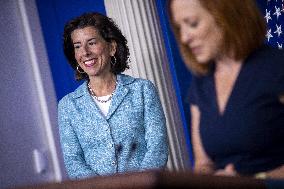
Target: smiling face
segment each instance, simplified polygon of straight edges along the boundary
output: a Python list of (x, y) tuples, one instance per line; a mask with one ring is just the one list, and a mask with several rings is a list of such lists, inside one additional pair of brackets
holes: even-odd
[(198, 63), (208, 63), (209, 61), (218, 59), (222, 55), (220, 48), (222, 44), (222, 32), (216, 23), (212, 15), (204, 8), (202, 6), (198, 0), (173, 0), (171, 4), (171, 10), (174, 22), (179, 30), (179, 35), (181, 43), (187, 46), (190, 50), (196, 59)]
[(74, 47), (75, 58), (80, 67), (86, 72), (89, 78), (98, 76), (102, 76), (110, 73), (111, 64), (110, 66), (111, 56), (114, 56), (116, 49), (116, 43), (114, 42), (109, 43), (105, 41), (102, 37), (94, 27), (88, 26), (90, 27), (86, 27), (74, 30), (71, 34), (71, 37)]

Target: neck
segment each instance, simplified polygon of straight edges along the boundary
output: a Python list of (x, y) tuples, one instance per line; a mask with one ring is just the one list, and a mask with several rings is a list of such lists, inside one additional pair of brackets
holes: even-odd
[(116, 85), (116, 76), (114, 74), (110, 74), (104, 77), (94, 77), (90, 78), (89, 84), (96, 96), (103, 96), (111, 94), (115, 89)]
[(239, 61), (232, 58), (226, 57), (223, 58), (218, 60), (216, 60), (216, 67), (215, 72), (222, 73), (227, 73), (225, 72), (229, 73), (233, 70), (238, 69), (241, 67), (242, 63), (242, 62), (240, 59)]

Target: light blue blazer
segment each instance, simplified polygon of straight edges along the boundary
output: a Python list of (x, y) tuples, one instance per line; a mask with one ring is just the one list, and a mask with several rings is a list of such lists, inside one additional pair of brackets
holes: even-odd
[(87, 82), (85, 82), (73, 92), (68, 94), (59, 101), (58, 108), (58, 118), (60, 138), (64, 161), (67, 172), (70, 178), (81, 178), (99, 175), (107, 175), (120, 172), (137, 171), (148, 169), (162, 168), (166, 166), (168, 155), (168, 148), (165, 118), (159, 98), (155, 87), (150, 81), (136, 78), (121, 74), (116, 76), (118, 81), (107, 116), (105, 118), (95, 103), (87, 90)]

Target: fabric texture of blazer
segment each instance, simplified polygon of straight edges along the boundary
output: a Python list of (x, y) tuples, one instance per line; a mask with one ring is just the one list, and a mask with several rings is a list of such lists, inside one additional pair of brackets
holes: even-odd
[(58, 117), (60, 140), (66, 169), (70, 178), (81, 178), (99, 175), (107, 175), (124, 172), (135, 171), (140, 171), (148, 169), (157, 169), (165, 167), (168, 159), (168, 146), (166, 126), (166, 121), (158, 94), (156, 88), (149, 80), (134, 78), (120, 73), (117, 77), (117, 84), (107, 116), (103, 115), (89, 93), (87, 87), (87, 81), (78, 87), (75, 91), (68, 94), (59, 101), (58, 108)]

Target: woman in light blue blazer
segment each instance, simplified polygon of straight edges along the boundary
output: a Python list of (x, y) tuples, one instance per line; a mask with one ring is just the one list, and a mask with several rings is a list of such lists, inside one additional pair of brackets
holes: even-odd
[(160, 169), (166, 166), (168, 155), (168, 149), (166, 125), (165, 117), (162, 108), (155, 86), (148, 80), (135, 78), (121, 74), (128, 66), (129, 49), (125, 38), (112, 20), (106, 16), (96, 13), (86, 13), (70, 21), (65, 25), (63, 37), (63, 42), (64, 52), (70, 64), (75, 71), (77, 80), (86, 80), (75, 91), (68, 94), (60, 100), (58, 107), (58, 117), (60, 138), (66, 169), (70, 178), (81, 178), (102, 175), (109, 175), (117, 173), (133, 171), (142, 171), (148, 169)]

